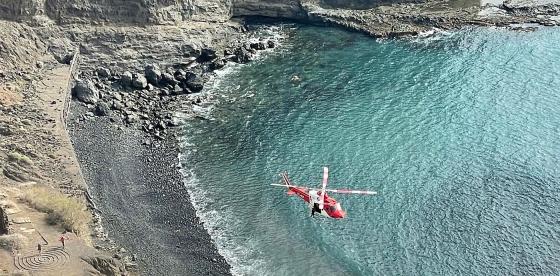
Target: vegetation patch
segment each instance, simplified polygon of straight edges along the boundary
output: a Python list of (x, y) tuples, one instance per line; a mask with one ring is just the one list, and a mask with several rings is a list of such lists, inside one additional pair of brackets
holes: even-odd
[(27, 156), (14, 151), (15, 152), (12, 152), (8, 153), (8, 160), (12, 162), (15, 162), (21, 165), (26, 166), (31, 166), (33, 165), (33, 161)]
[(88, 225), (91, 219), (90, 213), (86, 209), (84, 203), (73, 198), (68, 197), (57, 191), (49, 187), (36, 185), (26, 190), (23, 197), (23, 200), (30, 204), (34, 208), (40, 211), (48, 214), (47, 221), (50, 224), (56, 224), (60, 225), (66, 229), (79, 235), (87, 233)]

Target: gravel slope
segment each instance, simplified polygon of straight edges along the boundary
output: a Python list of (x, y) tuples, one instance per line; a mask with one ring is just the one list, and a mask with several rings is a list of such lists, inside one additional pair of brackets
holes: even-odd
[(69, 121), (73, 143), (85, 177), (97, 206), (102, 213), (103, 225), (109, 234), (109, 238), (115, 241), (117, 245), (125, 247), (138, 257), (140, 273), (147, 275), (230, 275), (229, 266), (219, 254), (209, 235), (198, 221), (186, 190), (182, 182), (180, 173), (176, 167), (178, 154), (177, 147), (171, 140), (160, 144), (160, 148), (152, 148), (141, 143), (146, 139), (141, 131), (129, 128), (119, 129), (106, 118), (98, 118), (94, 120), (77, 121), (85, 111), (83, 106), (73, 103), (72, 110)]

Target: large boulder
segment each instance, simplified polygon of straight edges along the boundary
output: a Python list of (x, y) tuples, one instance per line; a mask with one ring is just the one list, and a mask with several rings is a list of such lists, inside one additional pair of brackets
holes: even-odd
[(256, 50), (265, 50), (267, 47), (265, 43), (261, 41), (253, 43), (250, 44), (250, 48)]
[(97, 75), (102, 78), (109, 78), (111, 76), (111, 72), (108, 68), (102, 67), (101, 67), (96, 70)]
[(224, 59), (220, 59), (213, 61), (210, 65), (210, 69), (212, 70), (216, 70), (220, 69), (224, 67), (226, 63), (226, 60)]
[(203, 48), (201, 51), (200, 55), (197, 58), (197, 62), (201, 63), (206, 62), (208, 62), (213, 60), (218, 57), (215, 51), (215, 50), (207, 48)]
[(139, 89), (144, 89), (146, 86), (147, 88), (148, 83), (147, 78), (140, 74), (134, 74), (132, 80), (132, 87)]
[(274, 48), (276, 45), (274, 41), (272, 40), (268, 40), (267, 43), (267, 47), (270, 48)]
[(185, 72), (184, 77), (184, 78), (183, 82), (187, 82), (194, 81), (197, 77), (197, 76), (194, 72), (188, 71), (189, 72)]
[(93, 104), (97, 103), (97, 102), (99, 98), (99, 92), (95, 86), (95, 84), (90, 80), (78, 80), (75, 85), (73, 89), (73, 95), (80, 101), (87, 103)]
[(252, 60), (252, 53), (248, 51), (245, 47), (239, 47), (234, 51), (234, 55), (233, 60), (238, 63), (246, 63)]
[(159, 83), (162, 77), (162, 74), (160, 69), (157, 65), (153, 64), (152, 64), (145, 66), (145, 76), (148, 82), (153, 85), (159, 85)]
[(99, 116), (106, 116), (110, 115), (111, 111), (109, 106), (107, 103), (103, 102), (98, 102), (95, 109), (95, 113)]
[(161, 76), (161, 80), (160, 82), (164, 85), (169, 85), (173, 86), (178, 83), (177, 82), (174, 77), (174, 76), (169, 73), (162, 73)]
[(200, 50), (198, 46), (190, 44), (185, 44), (180, 47), (180, 50), (183, 55), (183, 56), (188, 57), (197, 56), (200, 54)]
[(197, 93), (195, 92), (200, 92), (203, 88), (204, 87), (203, 84), (204, 84), (203, 80), (199, 77), (193, 74), (195, 76), (190, 76), (183, 82), (185, 87), (189, 89), (191, 91)]
[(59, 63), (64, 64), (71, 64), (72, 61), (74, 57), (74, 52), (56, 51), (52, 51), (52, 53), (56, 61), (57, 60)]
[(186, 77), (186, 72), (184, 70), (180, 69), (179, 69), (177, 70), (176, 70), (174, 74), (174, 78), (178, 81), (182, 82), (185, 81)]
[(121, 82), (122, 86), (127, 87), (132, 85), (133, 77), (132, 73), (128, 71), (125, 71), (121, 76)]
[(176, 84), (176, 86), (175, 84), (172, 91), (174, 93), (172, 94), (179, 95), (183, 94), (188, 93), (188, 90), (184, 89), (180, 86)]

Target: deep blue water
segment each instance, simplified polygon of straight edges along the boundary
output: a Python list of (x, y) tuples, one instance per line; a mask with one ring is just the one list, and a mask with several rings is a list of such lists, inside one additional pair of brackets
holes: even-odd
[[(280, 48), (249, 64), (228, 67), (204, 92), (214, 95), (212, 103), (199, 111), (210, 119), (190, 119), (185, 127), (183, 163), (186, 169), (186, 183), (200, 216), (237, 275), (398, 275), (560, 275), (560, 61), (560, 28), (542, 28), (535, 32), (521, 33), (500, 29), (476, 28), (421, 39), (378, 41), (362, 35), (333, 29), (294, 25), (281, 31), (287, 37)], [(297, 198), (286, 196), (284, 189), (268, 186), (279, 181), (278, 173), (287, 170), (296, 184), (319, 186), (324, 165), (330, 168), (330, 188), (376, 189), (378, 196), (335, 195), (349, 215), (341, 221), (309, 217), (308, 208)], [(301, 83), (290, 82), (292, 75), (299, 75)]]

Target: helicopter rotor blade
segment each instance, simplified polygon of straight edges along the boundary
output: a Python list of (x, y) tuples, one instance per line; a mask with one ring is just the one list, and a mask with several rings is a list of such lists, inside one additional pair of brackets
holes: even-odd
[(377, 192), (375, 191), (361, 191), (357, 190), (339, 189), (325, 189), (325, 191), (329, 192), (345, 194), (358, 194), (373, 195), (377, 195)]
[(323, 170), (324, 171), (323, 176), (322, 189), (321, 196), (319, 204), (319, 209), (322, 210), (323, 210), (324, 206), (325, 193), (327, 184), (328, 182), (328, 167), (324, 167)]
[(272, 186), (283, 187), (288, 188), (292, 188), (307, 189), (307, 190), (312, 189), (308, 187), (296, 186), (292, 185), (276, 184), (269, 184)]

